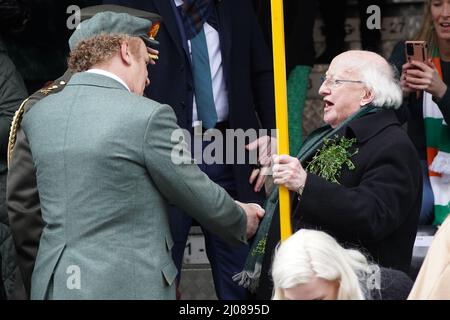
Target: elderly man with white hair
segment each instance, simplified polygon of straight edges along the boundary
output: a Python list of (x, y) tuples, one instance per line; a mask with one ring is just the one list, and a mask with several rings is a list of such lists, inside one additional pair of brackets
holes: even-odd
[[(324, 102), (324, 121), (326, 125), (313, 132), (304, 143), (297, 157), (286, 155), (274, 156), (273, 175), (274, 183), (288, 188), (292, 193), (292, 219), (294, 231), (303, 228), (321, 229), (331, 234), (343, 245), (362, 250), (370, 255), (374, 263), (408, 272), (411, 260), (421, 202), (421, 175), (418, 157), (413, 145), (397, 120), (394, 110), (402, 104), (402, 93), (391, 66), (379, 55), (366, 51), (348, 51), (335, 57), (324, 77), (319, 92)], [(248, 258), (245, 271), (237, 279), (252, 289), (259, 287), (256, 293), (257, 298), (270, 298), (272, 283), (268, 277), (273, 249), (280, 239), (277, 193), (275, 189), (266, 205), (266, 215), (255, 239), (253, 255)]]

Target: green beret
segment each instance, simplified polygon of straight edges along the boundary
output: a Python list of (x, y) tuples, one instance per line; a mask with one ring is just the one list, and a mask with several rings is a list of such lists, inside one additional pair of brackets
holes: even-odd
[[(78, 43), (84, 40), (103, 33), (110, 34), (126, 34), (130, 36), (139, 37), (143, 40), (148, 47), (156, 49), (159, 43), (148, 35), (152, 25), (151, 19), (133, 16), (127, 13), (120, 13), (109, 11), (105, 12), (96, 13), (91, 17), (81, 22), (75, 30), (69, 40), (70, 51), (74, 49)], [(93, 7), (84, 8), (85, 12), (89, 12), (84, 16), (86, 17), (100, 9), (94, 7), (105, 7), (103, 6), (97, 6)], [(152, 14), (155, 18), (157, 15)], [(90, 8), (91, 11), (86, 11)], [(130, 8), (125, 9), (130, 10)]]
[(81, 9), (80, 15), (81, 21), (83, 21), (92, 18), (95, 14), (108, 11), (118, 13), (126, 13), (132, 16), (136, 17), (150, 20), (153, 24), (161, 20), (161, 16), (155, 13), (123, 6), (117, 5), (107, 4), (99, 5), (86, 7)]

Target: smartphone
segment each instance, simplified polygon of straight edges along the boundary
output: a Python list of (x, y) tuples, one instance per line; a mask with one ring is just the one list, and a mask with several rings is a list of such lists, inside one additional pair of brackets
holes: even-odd
[(405, 50), (406, 58), (407, 62), (415, 61), (426, 62), (427, 60), (427, 52), (428, 50), (426, 41), (405, 41)]
[[(427, 60), (427, 54), (428, 50), (426, 41), (405, 41), (405, 47), (406, 61), (408, 62), (415, 61), (426, 62)], [(422, 93), (422, 91), (416, 91), (416, 97), (417, 99), (421, 97)]]

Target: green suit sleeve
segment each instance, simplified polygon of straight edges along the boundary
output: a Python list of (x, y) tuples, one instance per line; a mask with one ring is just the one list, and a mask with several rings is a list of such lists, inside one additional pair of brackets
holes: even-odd
[(225, 190), (210, 180), (191, 159), (186, 143), (173, 138), (180, 137), (181, 129), (177, 126), (175, 114), (169, 106), (158, 106), (149, 119), (145, 133), (143, 147), (143, 152), (147, 169), (152, 179), (160, 191), (168, 201), (186, 212), (210, 231), (231, 244), (246, 243), (246, 230), (247, 220), (244, 211), (234, 201)]

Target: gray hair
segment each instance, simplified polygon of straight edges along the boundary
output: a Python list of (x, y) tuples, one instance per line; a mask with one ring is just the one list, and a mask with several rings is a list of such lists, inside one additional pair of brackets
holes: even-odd
[(373, 105), (377, 107), (389, 109), (397, 109), (402, 105), (403, 95), (399, 81), (396, 75), (397, 71), (393, 67), (386, 62), (385, 66), (380, 66), (374, 63), (367, 63), (360, 70), (362, 80), (368, 88), (368, 89), (372, 91), (374, 95)]
[(377, 107), (388, 109), (397, 109), (402, 105), (403, 95), (394, 67), (387, 62), (384, 58), (374, 52), (359, 50), (348, 50), (334, 58), (332, 64), (337, 63), (346, 70), (344, 72), (351, 74), (359, 75), (360, 80), (364, 82), (365, 86), (372, 92), (374, 98), (371, 103)]

